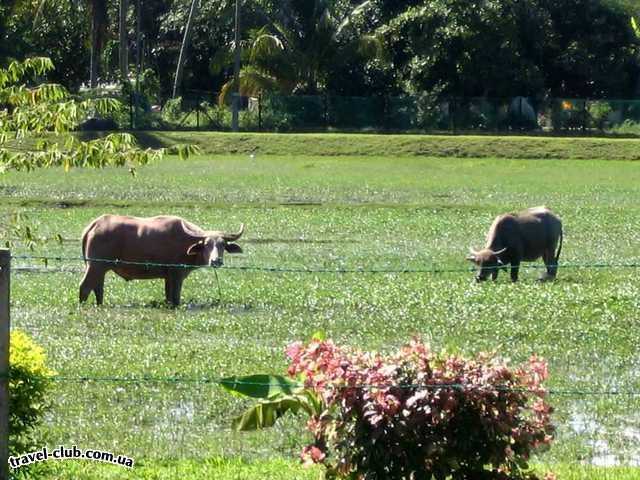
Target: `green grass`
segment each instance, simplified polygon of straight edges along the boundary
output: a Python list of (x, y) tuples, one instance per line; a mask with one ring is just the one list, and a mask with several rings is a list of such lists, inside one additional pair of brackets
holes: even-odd
[(640, 139), (572, 138), (529, 136), (445, 135), (428, 135), (320, 134), (229, 133), (211, 132), (146, 132), (136, 134), (143, 144), (153, 146), (169, 145), (176, 142), (197, 144), (208, 154), (236, 154), (255, 153), (261, 155), (376, 156), (385, 156), (392, 162), (397, 158), (409, 156), (459, 158), (555, 159), (583, 159), (640, 160)]
[(47, 465), (48, 469), (45, 476), (59, 480), (72, 480), (90, 478), (97, 480), (141, 479), (166, 480), (172, 480), (176, 479), (189, 480), (209, 479), (222, 480), (319, 480), (321, 471), (317, 468), (305, 469), (297, 462), (281, 459), (266, 460), (257, 462), (248, 462), (237, 459), (216, 459), (186, 460), (171, 462), (153, 462), (141, 465), (135, 465), (133, 469), (129, 470), (116, 466), (101, 466), (96, 470), (96, 463), (83, 461), (73, 462), (51, 466)]
[[(204, 478), (219, 480), (322, 480), (321, 470), (317, 468), (308, 469), (303, 467), (297, 462), (279, 459), (256, 462), (246, 462), (235, 459), (209, 459), (205, 460), (190, 460), (171, 462), (159, 462), (148, 465), (135, 466), (130, 472), (120, 467), (102, 466), (97, 470), (95, 463), (77, 462), (64, 465), (56, 465), (47, 472), (47, 477), (58, 480), (75, 480), (79, 478), (91, 478), (95, 480), (137, 479), (172, 480), (179, 478), (183, 480), (198, 480)], [(549, 471), (555, 472), (560, 480), (638, 480), (638, 469), (621, 467), (611, 468), (603, 468), (579, 465), (561, 464), (537, 465), (535, 470), (542, 475)]]
[[(163, 306), (161, 282), (129, 282), (108, 276), (105, 308), (76, 305), (80, 273), (16, 273), (12, 280), (13, 327), (28, 331), (47, 349), (52, 367), (65, 376), (99, 376), (210, 377), (259, 372), (283, 373), (285, 367), (284, 346), (322, 329), (339, 343), (389, 352), (418, 333), (436, 348), (470, 353), (493, 349), (519, 363), (535, 352), (550, 359), (551, 388), (576, 394), (551, 396), (559, 435), (552, 449), (539, 460), (566, 473), (561, 478), (635, 478), (638, 469), (598, 470), (586, 467), (612, 456), (621, 464), (640, 461), (640, 397), (580, 395), (581, 390), (640, 390), (639, 271), (628, 269), (581, 270), (561, 267), (558, 282), (538, 285), (535, 270), (523, 271), (521, 283), (511, 284), (503, 273), (496, 284), (474, 285), (471, 273), (415, 274), (307, 274), (220, 270), (221, 301), (211, 271), (194, 272), (185, 283), (182, 307), (174, 311)], [(239, 155), (201, 156), (185, 162), (172, 158), (141, 169), (135, 178), (123, 170), (11, 173), (0, 176), (0, 212), (25, 211), (41, 235), (63, 234), (65, 243), (46, 242), (38, 247), (37, 254), (80, 256), (77, 239), (87, 222), (106, 211), (137, 215), (178, 214), (206, 227), (232, 229), (245, 222), (244, 255), (224, 257), (227, 265), (309, 268), (427, 268), (435, 265), (464, 269), (468, 246), (480, 246), (495, 214), (545, 203), (560, 214), (566, 227), (562, 262), (640, 262), (640, 205), (637, 200), (640, 172), (636, 163), (612, 160), (561, 160), (387, 156)], [(292, 463), (306, 440), (302, 419), (288, 418), (273, 430), (246, 435), (229, 431), (230, 419), (247, 405), (212, 384), (61, 382), (55, 384), (55, 408), (46, 421), (47, 446), (61, 444), (108, 450), (136, 458), (133, 478), (315, 478)], [(106, 467), (68, 463), (57, 466), (60, 478), (121, 478)], [(333, 136), (343, 144), (359, 142), (357, 136)], [(612, 141), (602, 149), (616, 150), (619, 141)], [(281, 141), (294, 143), (299, 136), (288, 136)], [(390, 138), (369, 136), (375, 143)], [(26, 253), (18, 244), (13, 253)], [(486, 137), (486, 143), (504, 140)]]

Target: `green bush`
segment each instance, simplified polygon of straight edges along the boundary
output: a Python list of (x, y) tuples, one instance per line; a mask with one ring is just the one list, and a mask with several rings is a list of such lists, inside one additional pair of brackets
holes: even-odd
[(612, 133), (628, 135), (640, 135), (640, 123), (637, 122), (630, 119), (626, 119), (620, 124), (609, 129), (609, 132)]
[(55, 373), (46, 366), (46, 356), (43, 349), (38, 345), (23, 332), (13, 330), (11, 334), (10, 355), (10, 370), (9, 374), (10, 382), (10, 418), (9, 431), (10, 435), (9, 450), (11, 456), (19, 455), (39, 447), (37, 443), (36, 429), (51, 405), (49, 394), (51, 383), (51, 376)]
[[(186, 100), (181, 97), (167, 100), (162, 110), (162, 120), (167, 128), (192, 128), (198, 126), (205, 129), (224, 130), (229, 129), (231, 125), (231, 112), (229, 108), (205, 101), (195, 100)], [(200, 113), (195, 113), (198, 109)]]
[(591, 122), (593, 126), (601, 131), (605, 129), (609, 116), (613, 110), (611, 106), (608, 102), (602, 101), (596, 101), (590, 103), (588, 107), (588, 111)]
[(169, 123), (176, 123), (180, 120), (183, 115), (182, 106), (182, 97), (178, 97), (167, 100), (162, 109), (162, 119)]
[[(414, 339), (395, 353), (386, 355), (337, 346), (330, 340), (321, 340), (318, 336), (309, 343), (295, 342), (286, 349), (291, 362), (287, 371), (289, 377), (274, 375), (254, 375), (222, 379), (221, 385), (230, 392), (258, 399), (257, 403), (233, 421), (236, 430), (252, 430), (272, 426), (287, 412), (303, 412), (310, 416), (306, 426), (313, 436), (313, 442), (302, 450), (301, 459), (307, 465), (324, 464), (326, 479), (399, 480), (417, 479), (458, 480), (541, 480), (528, 464), (532, 454), (548, 449), (555, 432), (551, 419), (552, 408), (548, 402), (545, 381), (549, 376), (546, 360), (534, 355), (523, 366), (514, 366), (493, 354), (479, 354), (472, 358), (465, 358), (455, 354), (435, 353), (419, 339)], [(544, 479), (554, 479), (555, 475), (548, 473)]]
[(200, 106), (204, 109), (206, 116), (200, 118), (208, 128), (212, 128), (220, 130), (229, 129), (231, 126), (231, 110), (224, 106), (220, 106), (214, 103), (203, 102)]
[[(261, 99), (262, 121), (262, 128), (266, 130), (283, 132), (324, 128), (326, 126), (325, 117), (325, 106), (326, 98), (319, 95), (291, 95), (287, 96), (275, 95), (266, 95)], [(246, 120), (252, 119), (257, 126), (257, 112), (253, 111)]]

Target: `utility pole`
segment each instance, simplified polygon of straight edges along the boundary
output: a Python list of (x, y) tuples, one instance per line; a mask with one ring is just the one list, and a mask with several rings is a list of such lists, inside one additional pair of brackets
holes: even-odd
[(234, 91), (232, 95), (232, 131), (237, 132), (239, 129), (239, 112), (240, 90), (239, 80), (240, 64), (240, 0), (235, 0), (235, 15), (234, 56)]

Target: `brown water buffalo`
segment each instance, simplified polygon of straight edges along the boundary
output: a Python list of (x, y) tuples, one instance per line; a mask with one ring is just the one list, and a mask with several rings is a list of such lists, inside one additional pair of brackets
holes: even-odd
[[(220, 231), (206, 231), (193, 224), (175, 216), (159, 216), (147, 218), (113, 215), (102, 215), (89, 224), (82, 234), (82, 251), (86, 266), (85, 275), (80, 285), (79, 300), (84, 303), (93, 290), (98, 305), (102, 305), (105, 274), (111, 270), (126, 280), (139, 279), (164, 279), (166, 301), (174, 305), (179, 305), (183, 280), (196, 268), (203, 266), (221, 266), (223, 262), (223, 254), (225, 250), (230, 253), (242, 253), (241, 247), (232, 242), (240, 238), (244, 229), (244, 224), (237, 233), (228, 233)], [(139, 265), (135, 263), (156, 263), (164, 266)], [(194, 266), (192, 267), (170, 267), (176, 264)]]
[(511, 281), (517, 281), (521, 261), (533, 261), (542, 257), (546, 267), (546, 274), (542, 275), (541, 280), (554, 279), (557, 273), (558, 261), (561, 252), (563, 235), (561, 220), (548, 208), (542, 206), (528, 209), (518, 213), (504, 214), (497, 217), (492, 224), (487, 236), (486, 246), (482, 250), (478, 251), (471, 249), (471, 254), (466, 258), (478, 266), (476, 281), (485, 281), (489, 275), (495, 280), (501, 267), (511, 263)]

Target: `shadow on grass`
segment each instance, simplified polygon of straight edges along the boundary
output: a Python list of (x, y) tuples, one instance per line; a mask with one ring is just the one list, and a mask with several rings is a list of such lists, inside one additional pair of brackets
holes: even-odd
[(150, 300), (152, 301), (131, 302), (124, 304), (113, 303), (109, 304), (105, 304), (97, 308), (94, 304), (85, 304), (89, 307), (111, 310), (126, 310), (149, 309), (162, 310), (167, 312), (176, 311), (174, 312), (195, 311), (206, 310), (216, 308), (223, 304), (222, 300), (216, 300), (205, 302), (198, 302), (192, 301), (182, 302), (179, 306), (175, 306), (165, 301), (155, 300)]
[(140, 147), (156, 149), (170, 147), (176, 143), (176, 139), (167, 137), (163, 132), (147, 131), (115, 131), (78, 131), (74, 133), (78, 139), (82, 141), (90, 141), (105, 137), (110, 134), (115, 133), (128, 133), (134, 136)]

